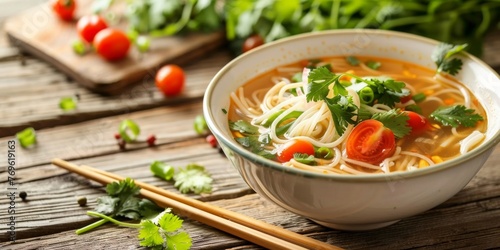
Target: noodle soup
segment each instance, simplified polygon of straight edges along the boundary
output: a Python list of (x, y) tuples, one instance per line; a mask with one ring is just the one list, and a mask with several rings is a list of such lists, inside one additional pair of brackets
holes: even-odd
[(238, 142), (249, 150), (264, 157), (275, 160), (286, 166), (328, 174), (351, 174), (384, 173), (413, 170), (428, 167), (459, 156), (473, 149), (483, 140), (487, 122), (484, 109), (471, 92), (461, 83), (448, 74), (443, 74), (424, 67), (397, 60), (381, 58), (343, 56), (302, 61), (276, 68), (249, 81), (232, 94), (228, 117), (233, 136)]

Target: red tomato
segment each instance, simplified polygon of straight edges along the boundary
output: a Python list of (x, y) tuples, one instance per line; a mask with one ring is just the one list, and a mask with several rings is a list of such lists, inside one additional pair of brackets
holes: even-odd
[(380, 164), (385, 159), (393, 155), (396, 148), (395, 137), (392, 131), (384, 126), (380, 121), (371, 119), (360, 122), (353, 130), (347, 139), (346, 153), (348, 157), (352, 159), (357, 160), (375, 165)]
[(76, 6), (76, 2), (73, 0), (52, 0), (51, 3), (52, 8), (54, 12), (58, 15), (58, 17), (65, 21), (69, 21), (73, 20), (74, 10), (75, 12)]
[(257, 35), (255, 35), (248, 37), (244, 42), (242, 47), (242, 51), (243, 53), (248, 51), (259, 46), (264, 44), (264, 41), (261, 36)]
[(408, 115), (409, 119), (407, 121), (408, 126), (412, 127), (411, 134), (412, 135), (416, 135), (420, 134), (429, 129), (430, 129), (430, 125), (427, 119), (423, 116), (415, 112), (411, 111), (403, 111)]
[(307, 141), (301, 140), (292, 140), (294, 141), (290, 141), (283, 145), (283, 147), (278, 153), (277, 157), (278, 161), (282, 162), (286, 162), (290, 161), (295, 153), (301, 153), (310, 155), (314, 155), (315, 152), (313, 144)]
[(79, 34), (81, 38), (85, 41), (89, 43), (92, 43), (97, 33), (98, 33), (102, 30), (107, 28), (108, 26), (105, 20), (101, 17), (97, 15), (90, 15), (88, 16), (84, 16), (79, 19), (76, 26)]
[(174, 96), (179, 94), (183, 91), (185, 83), (185, 75), (183, 69), (176, 65), (170, 64), (164, 66), (157, 71), (155, 78), (155, 82), (158, 89), (166, 96)]
[(411, 100), (412, 100), (412, 96), (410, 93), (409, 95), (401, 97), (400, 99), (400, 103), (405, 103)]
[(93, 44), (98, 54), (108, 61), (114, 61), (122, 59), (126, 57), (131, 44), (131, 43), (126, 34), (118, 29), (107, 28), (97, 33), (94, 39)]

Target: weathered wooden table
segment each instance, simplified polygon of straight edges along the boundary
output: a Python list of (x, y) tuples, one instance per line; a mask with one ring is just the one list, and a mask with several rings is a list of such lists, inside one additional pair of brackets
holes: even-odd
[[(386, 228), (365, 232), (346, 232), (328, 229), (299, 216), (290, 213), (258, 196), (245, 184), (226, 159), (196, 134), (192, 128), (194, 117), (202, 113), (201, 102), (205, 88), (212, 76), (232, 57), (224, 48), (212, 53), (195, 63), (184, 65), (187, 75), (187, 87), (182, 97), (173, 99), (164, 99), (151, 82), (146, 82), (118, 96), (101, 96), (84, 89), (44, 62), (21, 53), (9, 44), (0, 28), (0, 184), (0, 249), (140, 249), (136, 230), (108, 225), (86, 234), (76, 235), (74, 230), (95, 221), (84, 213), (94, 208), (96, 198), (106, 193), (101, 185), (51, 165), (51, 159), (56, 157), (110, 171), (177, 192), (171, 183), (156, 178), (149, 172), (149, 164), (154, 160), (164, 161), (178, 167), (194, 162), (204, 165), (213, 176), (214, 188), (212, 195), (190, 196), (346, 249), (415, 249), (419, 248), (448, 249), (466, 248), (477, 249), (500, 248), (500, 145), (496, 147), (492, 155), (480, 172), (463, 190), (443, 204), (425, 213), (406, 219)], [(255, 245), (187, 218), (184, 226), (193, 238), (193, 249), (259, 249)], [(26, 202), (16, 197), (14, 214), (9, 214), (9, 198), (7, 164), (7, 141), (13, 139), (15, 133), (28, 126), (37, 128), (38, 144), (32, 149), (16, 148), (17, 169), (15, 173), (16, 192), (26, 191), (28, 195)], [(130, 117), (140, 125), (144, 136), (155, 133), (158, 138), (158, 146), (135, 145), (121, 152), (114, 137), (119, 121)], [(500, 33), (489, 35), (486, 45), (484, 60), (500, 71)], [(57, 107), (60, 97), (76, 95), (81, 97), (76, 111), (64, 112)], [(89, 201), (87, 207), (80, 207), (75, 199), (84, 195)], [(10, 224), (15, 221), (15, 241), (9, 241)]]

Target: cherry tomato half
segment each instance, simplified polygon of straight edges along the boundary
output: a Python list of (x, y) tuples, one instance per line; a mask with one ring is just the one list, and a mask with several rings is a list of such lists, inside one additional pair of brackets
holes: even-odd
[(411, 134), (412, 135), (418, 135), (430, 129), (430, 125), (427, 118), (415, 112), (411, 111), (404, 111), (404, 113), (408, 115), (409, 119), (407, 121), (408, 126), (412, 127)]
[(179, 94), (183, 91), (185, 83), (185, 75), (183, 69), (176, 65), (170, 64), (164, 66), (160, 68), (156, 74), (155, 78), (155, 82), (158, 89), (166, 96), (174, 96)]
[(79, 19), (76, 26), (79, 34), (81, 38), (85, 41), (89, 43), (92, 43), (97, 33), (98, 33), (102, 30), (107, 28), (108, 26), (105, 20), (101, 17), (97, 15), (87, 15), (89, 16), (84, 16)]
[(243, 53), (248, 51), (259, 46), (264, 44), (264, 41), (261, 36), (257, 35), (255, 35), (248, 37), (244, 42), (242, 47), (242, 51)]
[(280, 151), (278, 152), (277, 157), (278, 161), (282, 162), (286, 162), (290, 161), (295, 153), (301, 153), (310, 155), (314, 155), (315, 152), (313, 144), (307, 141), (303, 140), (293, 140), (284, 144)]
[(347, 139), (346, 153), (349, 158), (376, 165), (381, 163), (385, 159), (393, 155), (396, 148), (395, 137), (392, 131), (384, 126), (380, 121), (369, 119), (362, 122), (356, 125)]
[(65, 21), (69, 21), (73, 20), (73, 16), (76, 8), (76, 2), (73, 0), (52, 0), (51, 3), (52, 8), (59, 18)]
[(126, 34), (120, 30), (109, 28), (107, 28), (97, 33), (94, 39), (93, 44), (98, 54), (108, 61), (114, 61), (122, 59), (126, 57), (128, 53), (131, 43)]

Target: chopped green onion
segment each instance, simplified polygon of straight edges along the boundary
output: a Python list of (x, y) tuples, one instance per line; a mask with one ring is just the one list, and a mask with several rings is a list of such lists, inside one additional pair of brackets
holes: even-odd
[(415, 94), (412, 98), (414, 101), (418, 103), (419, 102), (421, 102), (425, 100), (426, 99), (426, 95), (423, 93), (417, 93), (419, 94)]
[(166, 165), (165, 163), (158, 161), (154, 161), (154, 162), (150, 164), (150, 169), (153, 174), (159, 177), (168, 181), (169, 180), (173, 178), (175, 171), (174, 167), (169, 165)]
[[(262, 126), (268, 127), (273, 123), (276, 118), (284, 112), (284, 110), (281, 110), (271, 115), (267, 120), (262, 123)], [(292, 112), (288, 114), (279, 121), (278, 124), (279, 125), (288, 119), (297, 118), (304, 112), (300, 111), (292, 111)]]
[(221, 109), (221, 111), (225, 114), (227, 114), (228, 113), (226, 109)]
[(206, 134), (208, 131), (208, 127), (205, 120), (203, 115), (199, 115), (195, 117), (194, 124), (194, 130), (195, 130), (197, 134), (202, 135)]
[(63, 111), (67, 111), (76, 109), (77, 105), (76, 99), (73, 97), (62, 97), (59, 102), (59, 106)]
[(354, 56), (350, 56), (346, 57), (347, 62), (351, 65), (354, 66), (360, 65), (358, 64), (360, 63), (359, 60)]
[(334, 156), (334, 151), (330, 148), (324, 147), (320, 147), (315, 150), (315, 157), (317, 158), (328, 159), (332, 159)]
[(374, 70), (377, 70), (381, 65), (381, 63), (376, 61), (368, 61), (367, 63), (366, 61), (366, 66)]
[(86, 44), (82, 41), (80, 40), (76, 40), (78, 41), (73, 42), (72, 46), (73, 50), (76, 54), (81, 56), (85, 54), (87, 52), (87, 48)]
[(37, 140), (36, 141), (36, 136), (35, 129), (31, 127), (29, 127), (25, 129), (17, 133), (16, 132), (16, 137), (22, 147), (26, 148), (36, 144)]
[(140, 133), (140, 127), (133, 121), (129, 119), (124, 119), (120, 124), (119, 129), (119, 133), (122, 139), (126, 141), (127, 142), (131, 142), (135, 141)]
[(150, 40), (148, 37), (144, 36), (140, 36), (135, 40), (135, 44), (139, 51), (139, 52), (144, 53), (148, 51), (150, 47)]
[(362, 103), (366, 104), (370, 104), (375, 100), (375, 96), (372, 88), (368, 86), (367, 86), (363, 88), (358, 92), (358, 94)]

